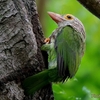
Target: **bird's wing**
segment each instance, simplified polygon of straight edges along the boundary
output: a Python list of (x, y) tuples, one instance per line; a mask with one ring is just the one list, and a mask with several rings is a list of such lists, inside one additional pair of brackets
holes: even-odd
[[(55, 48), (57, 55), (57, 64), (58, 72), (59, 72), (58, 74), (66, 78), (66, 77), (70, 77), (71, 78), (76, 72), (80, 63), (80, 53), (79, 55), (80, 43), (81, 39), (80, 38), (79, 34), (78, 36), (79, 33), (70, 26), (67, 26), (63, 28), (62, 29), (58, 34), (55, 40)], [(80, 39), (79, 41), (78, 39), (79, 39)]]

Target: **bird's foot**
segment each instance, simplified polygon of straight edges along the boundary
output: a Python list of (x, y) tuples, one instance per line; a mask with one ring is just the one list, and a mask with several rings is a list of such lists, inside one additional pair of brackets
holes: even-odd
[(46, 38), (44, 41), (44, 43), (48, 43), (49, 44), (50, 42), (50, 38)]

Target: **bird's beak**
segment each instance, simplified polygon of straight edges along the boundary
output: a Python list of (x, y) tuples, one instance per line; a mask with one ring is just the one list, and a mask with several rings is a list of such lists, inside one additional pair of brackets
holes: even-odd
[(52, 12), (48, 12), (49, 16), (57, 23), (62, 22), (64, 20), (62, 16), (59, 14)]

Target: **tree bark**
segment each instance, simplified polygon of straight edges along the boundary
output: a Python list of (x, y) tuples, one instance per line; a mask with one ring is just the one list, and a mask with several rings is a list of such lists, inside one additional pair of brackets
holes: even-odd
[(45, 87), (37, 92), (32, 96), (27, 96), (24, 91), (24, 90), (21, 85), (21, 84), (26, 77), (30, 76), (39, 72), (45, 69), (46, 68), (43, 56), (41, 51), (40, 48), (42, 44), (43, 38), (43, 34), (40, 23), (38, 17), (38, 15), (35, 0), (0, 0), (0, 100), (53, 100), (52, 92), (51, 88), (51, 84)]
[(93, 14), (99, 18), (100, 18), (100, 0), (76, 0), (78, 1), (85, 7)]

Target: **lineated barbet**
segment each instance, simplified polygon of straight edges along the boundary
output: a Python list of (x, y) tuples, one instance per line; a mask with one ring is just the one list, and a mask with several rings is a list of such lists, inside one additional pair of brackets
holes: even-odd
[(69, 78), (72, 78), (74, 76), (78, 69), (81, 61), (81, 59), (84, 53), (85, 45), (85, 30), (83, 25), (79, 19), (78, 19), (74, 16), (70, 14), (67, 14), (63, 16), (62, 15), (51, 12), (48, 12), (48, 13), (53, 20), (58, 24), (58, 28), (54, 30), (50, 37), (45, 39), (44, 41), (45, 43), (41, 48), (42, 50), (47, 51), (48, 55), (48, 69), (45, 70), (27, 78), (24, 82), (24, 87), (26, 90), (26, 91), (28, 94), (32, 94), (38, 90), (42, 88), (48, 84), (52, 82), (63, 82)]

